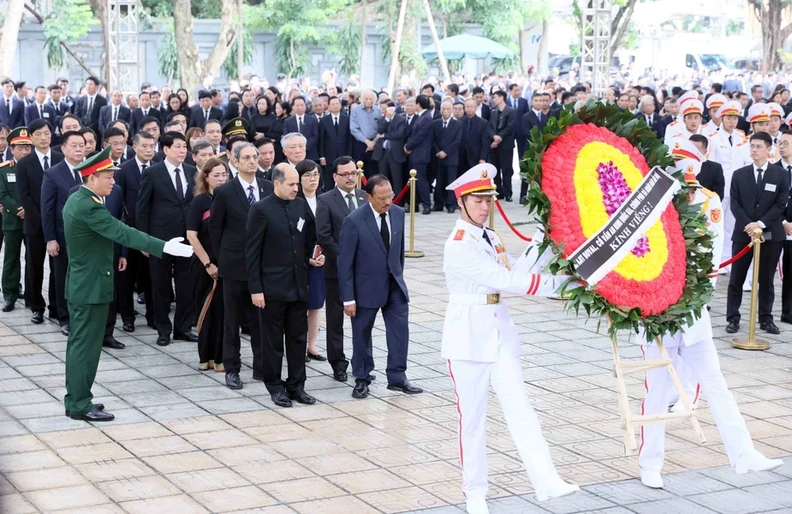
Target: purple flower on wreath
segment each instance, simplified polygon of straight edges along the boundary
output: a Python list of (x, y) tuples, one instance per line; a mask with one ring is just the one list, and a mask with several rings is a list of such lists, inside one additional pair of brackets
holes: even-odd
[[(597, 169), (599, 186), (603, 195), (603, 201), (608, 216), (610, 216), (623, 204), (632, 192), (619, 169), (611, 161), (606, 164), (601, 162)], [(637, 257), (641, 257), (649, 252), (648, 238), (644, 236), (640, 238), (631, 252)]]

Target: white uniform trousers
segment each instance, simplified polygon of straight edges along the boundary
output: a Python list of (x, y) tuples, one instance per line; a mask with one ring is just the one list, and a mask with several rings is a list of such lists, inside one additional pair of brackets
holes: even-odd
[[(684, 360), (685, 364), (691, 371), (706, 397), (714, 419), (724, 444), (730, 462), (733, 468), (739, 457), (748, 450), (753, 449), (753, 443), (737, 404), (728, 388), (720, 368), (718, 356), (713, 341), (709, 339), (687, 346), (681, 346), (681, 335), (677, 334), (673, 338), (665, 337), (664, 343), (675, 367), (680, 360)], [(645, 381), (646, 395), (642, 405), (642, 414), (647, 415), (660, 414), (667, 411), (670, 396), (674, 394), (675, 389), (670, 376), (664, 367), (647, 371)], [(665, 423), (653, 423), (642, 426), (639, 453), (639, 465), (642, 470), (660, 471), (664, 461)], [(655, 345), (647, 345), (641, 347), (646, 360), (662, 359), (660, 353)]]
[(488, 472), (486, 442), (486, 419), (489, 387), (490, 383), (498, 397), (511, 434), (535, 491), (539, 492), (549, 485), (557, 483), (560, 479), (552, 462), (547, 443), (542, 435), (539, 421), (526, 396), (520, 358), (501, 352), (498, 362), (483, 362), (460, 360), (448, 360), (448, 366), (457, 399), (460, 461), (463, 473), (463, 493), (467, 499), (482, 499), (486, 497), (488, 486)]

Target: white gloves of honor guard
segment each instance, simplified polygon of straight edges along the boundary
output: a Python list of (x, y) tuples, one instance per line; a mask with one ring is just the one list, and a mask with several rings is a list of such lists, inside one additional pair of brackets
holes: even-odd
[(163, 253), (171, 255), (178, 257), (183, 257), (187, 258), (192, 256), (194, 252), (192, 247), (181, 243), (185, 239), (181, 237), (176, 237), (166, 242), (163, 249)]

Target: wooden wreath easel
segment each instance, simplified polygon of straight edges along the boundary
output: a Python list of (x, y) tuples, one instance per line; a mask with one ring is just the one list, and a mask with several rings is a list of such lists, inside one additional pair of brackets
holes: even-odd
[[(662, 359), (623, 362), (620, 358), (617, 337), (611, 337), (614, 373), (616, 379), (622, 432), (623, 436), (625, 456), (629, 456), (637, 451), (635, 432), (635, 426), (653, 423), (665, 422), (671, 420), (685, 418), (689, 419), (697, 436), (702, 444), (707, 441), (698, 422), (696, 413), (693, 409), (690, 399), (686, 396), (672, 361), (665, 348), (660, 337), (656, 338), (656, 344), (660, 351)], [(625, 376), (658, 368), (666, 368), (685, 407), (684, 411), (650, 415), (633, 415), (630, 411)], [(610, 326), (610, 318), (607, 322)]]

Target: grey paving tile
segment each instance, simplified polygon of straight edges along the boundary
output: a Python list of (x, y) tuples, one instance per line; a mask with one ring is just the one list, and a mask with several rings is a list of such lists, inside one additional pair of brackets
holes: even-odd
[(747, 487), (742, 489), (747, 493), (772, 500), (780, 504), (784, 507), (792, 508), (792, 481), (786, 481), (784, 482), (780, 482)]
[(522, 497), (528, 501), (543, 508), (544, 509), (555, 514), (568, 514), (586, 512), (615, 506), (615, 503), (604, 498), (600, 497), (589, 491), (584, 489), (577, 493), (559, 498), (538, 502), (534, 495), (526, 495)]
[(65, 416), (64, 411), (60, 411), (60, 415), (36, 418), (24, 419), (20, 422), (25, 425), (31, 433), (41, 433), (88, 428), (89, 425), (85, 421), (74, 420)]
[(639, 480), (628, 481), (602, 484), (595, 485), (585, 488), (590, 492), (599, 497), (618, 505), (626, 505), (648, 501), (671, 499), (674, 495), (667, 491), (655, 489), (650, 489), (643, 485)]
[(744, 514), (754, 512), (761, 512), (773, 509), (784, 507), (784, 505), (772, 498), (752, 494), (744, 490), (736, 489), (729, 490), (688, 497), (687, 499), (697, 504), (724, 514)]
[(784, 478), (773, 472), (757, 472), (755, 473), (737, 474), (730, 466), (704, 469), (699, 472), (704, 475), (738, 488), (748, 487), (749, 486), (775, 482), (783, 480)]
[(640, 514), (665, 514), (674, 513), (683, 514), (687, 513), (696, 514), (712, 514), (720, 511), (706, 508), (685, 498), (672, 498), (672, 499), (633, 504), (629, 506), (630, 511)]

